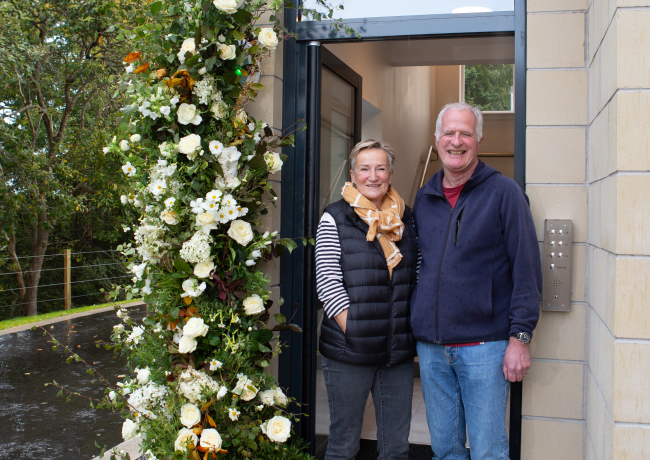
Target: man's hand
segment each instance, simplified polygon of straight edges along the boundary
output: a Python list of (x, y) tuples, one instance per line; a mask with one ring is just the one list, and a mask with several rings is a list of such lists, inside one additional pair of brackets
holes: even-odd
[(348, 309), (345, 309), (340, 313), (333, 317), (341, 329), (345, 334), (346, 330), (346, 325), (347, 321)]
[(509, 380), (510, 382), (521, 381), (526, 374), (531, 365), (530, 353), (528, 344), (523, 344), (515, 338), (511, 337), (505, 354), (503, 366), (503, 372), (506, 380)]

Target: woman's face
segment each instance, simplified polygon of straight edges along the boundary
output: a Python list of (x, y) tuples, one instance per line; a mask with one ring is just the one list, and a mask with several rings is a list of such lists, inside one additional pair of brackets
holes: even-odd
[(359, 192), (379, 208), (392, 182), (393, 175), (390, 169), (389, 157), (387, 153), (380, 149), (367, 149), (357, 154), (355, 161), (354, 169), (350, 171), (352, 184), (355, 184)]

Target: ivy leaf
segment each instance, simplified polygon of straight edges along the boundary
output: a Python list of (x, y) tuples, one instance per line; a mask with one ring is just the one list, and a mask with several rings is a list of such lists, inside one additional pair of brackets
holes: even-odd
[(233, 31), (233, 38), (235, 38), (237, 40), (241, 41), (245, 39), (245, 35), (238, 31)]

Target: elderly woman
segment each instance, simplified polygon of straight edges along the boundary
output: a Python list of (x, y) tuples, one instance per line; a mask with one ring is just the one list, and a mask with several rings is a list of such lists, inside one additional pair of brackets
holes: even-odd
[(330, 430), (325, 460), (352, 460), (358, 451), (364, 413), (368, 396), (372, 392), (376, 416), (379, 460), (407, 459), (413, 387), (413, 358), (416, 352), (409, 317), (409, 300), (416, 283), (417, 248), (412, 215), (397, 192), (391, 186), (395, 156), (389, 145), (380, 141), (366, 140), (356, 145), (351, 153), (351, 181), (345, 184), (342, 191), (343, 199), (328, 206), (325, 210), (317, 231), (316, 252), (317, 293), (324, 306), (325, 316), (322, 324), (319, 347), (323, 358), (322, 368), (327, 389), (330, 413)]

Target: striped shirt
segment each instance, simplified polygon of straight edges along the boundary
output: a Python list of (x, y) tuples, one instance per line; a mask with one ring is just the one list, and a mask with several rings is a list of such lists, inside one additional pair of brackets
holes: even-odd
[(341, 250), (337, 226), (331, 214), (325, 212), (321, 218), (317, 231), (315, 248), (316, 268), (316, 281), (318, 298), (322, 301), (325, 314), (330, 318), (334, 317), (350, 306), (349, 298), (343, 283), (343, 273), (340, 264)]
[[(321, 218), (317, 231), (315, 248), (316, 268), (316, 283), (318, 297), (323, 304), (325, 314), (330, 318), (334, 317), (349, 307), (350, 303), (348, 295), (343, 283), (343, 274), (340, 263), (341, 250), (337, 226), (331, 214), (325, 212)], [(418, 247), (416, 278), (421, 261), (421, 254)]]

